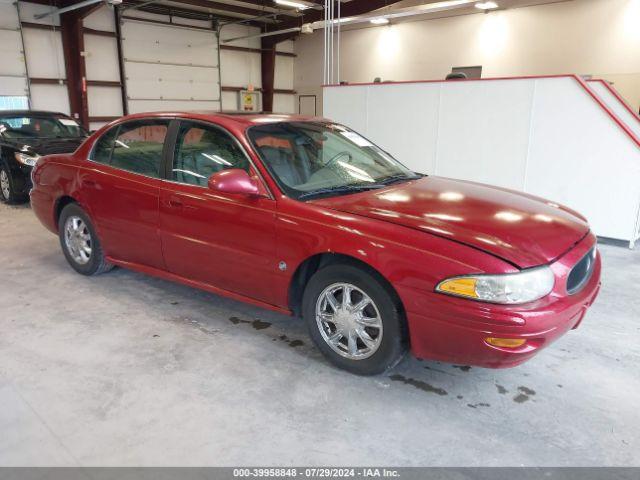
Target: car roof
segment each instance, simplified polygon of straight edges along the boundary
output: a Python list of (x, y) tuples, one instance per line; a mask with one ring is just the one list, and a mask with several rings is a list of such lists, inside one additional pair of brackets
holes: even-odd
[(59, 117), (57, 116), (70, 117), (64, 113), (58, 112), (37, 110), (27, 110), (21, 109), (23, 110), (0, 110), (0, 116), (23, 116), (27, 117), (32, 116), (52, 116)]
[(124, 120), (159, 117), (173, 117), (217, 121), (223, 123), (234, 123), (238, 125), (250, 126), (268, 123), (289, 122), (308, 122), (312, 121), (323, 122), (327, 122), (327, 120), (321, 117), (288, 114), (262, 113), (256, 113), (204, 111), (199, 111), (177, 112), (159, 112), (137, 113), (123, 117)]

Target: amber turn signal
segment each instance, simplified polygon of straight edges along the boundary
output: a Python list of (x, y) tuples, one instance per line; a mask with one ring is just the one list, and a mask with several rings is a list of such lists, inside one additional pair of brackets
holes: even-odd
[(477, 280), (474, 278), (460, 277), (444, 281), (439, 284), (437, 288), (438, 291), (462, 297), (479, 298), (476, 292), (476, 286)]
[(525, 344), (527, 340), (523, 339), (503, 338), (487, 337), (485, 340), (488, 344), (493, 346), (507, 348), (516, 348), (521, 346)]

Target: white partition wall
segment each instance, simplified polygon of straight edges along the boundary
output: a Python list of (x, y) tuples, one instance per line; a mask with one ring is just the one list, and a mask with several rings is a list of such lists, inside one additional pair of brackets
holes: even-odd
[(451, 82), (440, 81), (334, 86), (324, 87), (324, 115), (359, 131), (414, 170), (425, 173), (480, 182), (527, 192), (571, 207), (585, 215), (597, 235), (634, 242), (638, 235), (638, 221), (640, 210), (640, 139), (578, 76), (559, 76), (474, 80)]
[(597, 79), (599, 80), (591, 80), (587, 82), (589, 86), (598, 96), (605, 105), (624, 123), (626, 127), (630, 129), (636, 137), (640, 138), (640, 117), (613, 86), (606, 81)]

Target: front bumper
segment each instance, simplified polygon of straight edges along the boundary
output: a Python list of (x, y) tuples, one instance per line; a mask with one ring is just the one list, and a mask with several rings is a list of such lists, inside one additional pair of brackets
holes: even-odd
[[(556, 276), (556, 283), (552, 292), (542, 299), (528, 304), (515, 306), (495, 305), (448, 296), (433, 292), (400, 291), (407, 313), (412, 351), (416, 357), (454, 363), (492, 368), (502, 368), (515, 366), (524, 362), (568, 331), (577, 327), (596, 298), (600, 288), (601, 262), (600, 253), (596, 257), (596, 264), (590, 279), (580, 291), (573, 295), (568, 295), (566, 291), (566, 279), (571, 269), (596, 243), (596, 237), (590, 234), (574, 248), (550, 265)], [(488, 337), (527, 339), (526, 344), (516, 348), (503, 348), (490, 345), (484, 341)]]

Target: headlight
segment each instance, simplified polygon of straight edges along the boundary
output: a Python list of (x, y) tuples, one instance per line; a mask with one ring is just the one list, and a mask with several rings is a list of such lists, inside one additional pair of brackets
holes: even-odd
[(441, 282), (436, 286), (436, 291), (450, 295), (498, 304), (520, 304), (530, 302), (541, 298), (547, 295), (552, 291), (555, 280), (554, 274), (548, 266), (544, 266), (525, 270), (512, 274), (490, 275), (474, 275), (454, 277)]
[(25, 153), (20, 152), (16, 152), (15, 155), (15, 159), (20, 163), (24, 165), (31, 166), (35, 166), (40, 156), (36, 154), (34, 155), (29, 155)]

